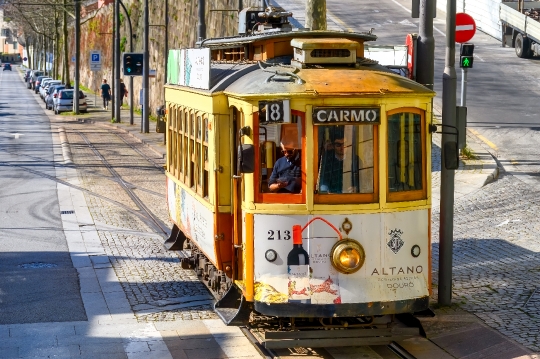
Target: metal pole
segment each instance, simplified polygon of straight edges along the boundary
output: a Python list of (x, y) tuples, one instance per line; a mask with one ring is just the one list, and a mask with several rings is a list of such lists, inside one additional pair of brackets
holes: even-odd
[[(165, 20), (165, 35), (164, 33), (165, 39), (165, 49), (164, 53), (165, 65), (165, 78), (164, 83), (167, 83), (168, 75), (168, 44), (169, 40), (168, 35), (169, 35), (168, 30), (169, 19), (168, 10), (169, 12), (168, 5), (168, 0), (165, 0), (165, 10), (164, 8), (165, 16), (164, 14)], [(164, 88), (164, 93), (165, 91), (165, 86)]]
[(466, 100), (467, 80), (467, 68), (462, 68), (462, 73), (461, 92), (461, 106), (465, 107), (466, 105)]
[(326, 0), (307, 0), (306, 7), (306, 18), (305, 27), (314, 30), (327, 30), (326, 9)]
[(79, 87), (80, 75), (79, 69), (80, 63), (80, 0), (75, 0), (75, 63), (74, 86), (73, 107), (73, 111), (75, 114), (79, 114)]
[[(455, 171), (446, 169), (444, 165), (441, 168), (440, 222), (439, 245), (439, 276), (438, 299), (440, 305), (447, 306), (451, 304), (452, 296), (452, 269), (453, 247), (453, 218), (454, 196), (454, 181)], [(456, 126), (456, 90), (455, 49), (456, 5), (456, 0), (447, 0), (446, 37), (446, 47), (445, 68), (443, 76), (443, 98), (442, 121), (443, 125)], [(444, 164), (444, 144), (449, 141), (456, 141), (455, 136), (443, 133), (442, 138), (442, 155), (443, 159), (440, 163)], [(443, 127), (446, 133), (451, 131), (446, 131), (449, 127)]]
[(149, 66), (149, 9), (148, 0), (144, 0), (144, 37), (143, 44), (144, 42), (143, 53), (143, 106), (142, 131), (144, 133), (149, 133)]
[(415, 56), (416, 66), (416, 81), (432, 90), (434, 85), (434, 49), (435, 47), (433, 33), (433, 15), (435, 2), (431, 0), (421, 0), (419, 16), (419, 35), (417, 41), (417, 56)]
[(116, 23), (117, 25), (116, 17), (115, 8), (113, 8), (113, 32), (110, 34), (113, 36), (112, 43), (111, 75), (111, 98), (109, 102), (109, 104), (111, 107), (110, 112), (111, 110), (111, 120), (115, 118), (115, 99), (114, 95), (115, 81), (115, 66), (114, 62), (116, 58), (116, 57), (115, 53), (116, 49), (114, 38), (114, 29), (116, 29)]
[(114, 108), (114, 114), (115, 122), (117, 123), (121, 122), (121, 113), (120, 115), (121, 107), (121, 99), (120, 88), (120, 0), (115, 0), (115, 10), (114, 8), (115, 15), (116, 25), (114, 29), (114, 48), (115, 46), (114, 55), (115, 81), (115, 85), (113, 89), (113, 95), (116, 100), (113, 106)]
[[(134, 119), (133, 115), (134, 111), (133, 98), (133, 76), (129, 76), (129, 90), (128, 90), (130, 94), (130, 125), (134, 125)], [(123, 3), (119, 0), (119, 2), (122, 7), (123, 8), (127, 18), (129, 27), (130, 41), (129, 40), (130, 46), (130, 52), (133, 52), (133, 37), (131, 20), (130, 19), (129, 14)]]

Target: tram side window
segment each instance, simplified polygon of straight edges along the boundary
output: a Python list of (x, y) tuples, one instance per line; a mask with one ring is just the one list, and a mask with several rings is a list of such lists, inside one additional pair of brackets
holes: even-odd
[(422, 172), (423, 155), (422, 150), (421, 121), (421, 114), (401, 112), (388, 116), (388, 184), (389, 192), (399, 192), (421, 190), (423, 185)]
[(316, 193), (322, 195), (353, 194), (374, 193), (374, 142), (373, 125), (316, 125), (317, 137), (317, 162)]
[(302, 192), (302, 122), (299, 116), (292, 115), (291, 123), (281, 124), (260, 124), (259, 129), (260, 169), (260, 176), (259, 189), (260, 193), (281, 193), (298, 194)]

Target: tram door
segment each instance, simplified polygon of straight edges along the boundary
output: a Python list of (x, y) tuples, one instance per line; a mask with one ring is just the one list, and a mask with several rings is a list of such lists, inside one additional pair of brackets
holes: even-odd
[(240, 131), (243, 125), (242, 122), (242, 114), (237, 108), (233, 107), (231, 108), (232, 116), (232, 135), (234, 139), (235, 147), (234, 145), (235, 152), (232, 157), (233, 161), (233, 174), (232, 179), (233, 189), (232, 188), (233, 217), (233, 279), (241, 279), (243, 271), (242, 252), (242, 245), (243, 229), (242, 210), (241, 206), (242, 200), (242, 177), (236, 148), (237, 150), (242, 143)]

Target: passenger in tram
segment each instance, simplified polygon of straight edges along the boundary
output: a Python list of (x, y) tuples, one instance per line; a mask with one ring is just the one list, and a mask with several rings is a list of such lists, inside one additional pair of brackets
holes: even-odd
[(344, 129), (340, 126), (332, 129), (333, 141), (326, 141), (323, 147), (324, 151), (321, 156), (319, 171), (319, 193), (359, 193), (359, 158), (352, 150), (352, 145), (344, 134)]
[(273, 170), (268, 182), (269, 191), (276, 193), (301, 193), (301, 166), (300, 153), (291, 142), (282, 142), (281, 145), (283, 156), (276, 161), (274, 165)]

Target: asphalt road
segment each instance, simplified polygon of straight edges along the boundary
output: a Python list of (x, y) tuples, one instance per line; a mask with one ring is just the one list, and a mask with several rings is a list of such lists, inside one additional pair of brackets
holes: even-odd
[(78, 275), (72, 264), (68, 250), (60, 219), (60, 212), (55, 181), (47, 177), (55, 175), (52, 137), (49, 119), (35, 101), (30, 90), (26, 89), (15, 67), (12, 71), (0, 71), (0, 324), (73, 321), (78, 320), (87, 320), (80, 294)]

